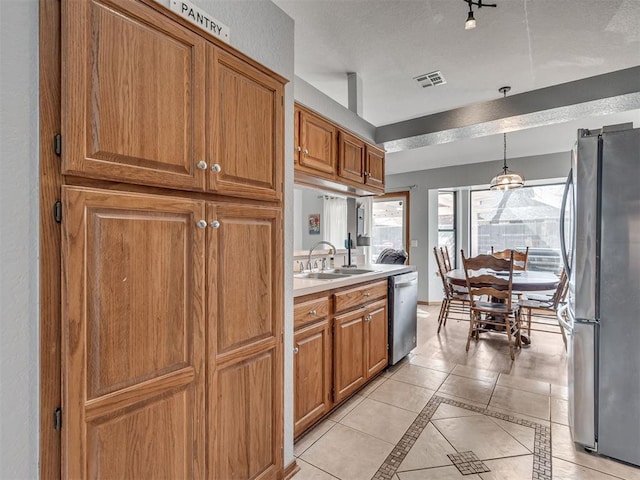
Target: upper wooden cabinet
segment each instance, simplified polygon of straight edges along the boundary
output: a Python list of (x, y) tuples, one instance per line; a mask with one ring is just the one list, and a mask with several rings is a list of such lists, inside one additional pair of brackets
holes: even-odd
[(281, 199), (283, 175), (283, 87), (282, 83), (233, 56), (210, 45), (208, 52), (211, 75), (207, 90), (207, 132), (209, 189), (221, 194), (260, 199)]
[(294, 163), (297, 182), (360, 195), (366, 195), (384, 193), (384, 151), (370, 144), (319, 115), (302, 106), (296, 104), (294, 114)]
[(319, 173), (323, 176), (327, 176), (332, 179), (336, 169), (337, 129), (333, 124), (312, 113), (305, 110), (299, 110), (299, 135), (298, 137), (299, 145), (294, 146), (297, 153), (299, 146), (298, 167), (308, 171)]
[(143, 3), (120, 0), (112, 0), (107, 3), (95, 0), (84, 2), (63, 2), (62, 21), (64, 27), (62, 75), (62, 138), (63, 174), (188, 190), (207, 190), (226, 195), (278, 201), (282, 196), (283, 80), (223, 51), (197, 34)]
[(62, 21), (66, 33), (63, 37), (62, 90), (62, 167), (63, 173), (134, 183), (198, 190), (204, 189), (206, 175), (195, 166), (205, 158), (204, 118), (205, 42), (203, 38), (175, 23), (143, 4), (116, 0), (107, 5), (97, 1), (63, 2)]
[(339, 131), (339, 146), (338, 169), (338, 173), (340, 177), (360, 183), (364, 183), (366, 171), (365, 166), (365, 143), (356, 137), (343, 131)]
[(371, 189), (377, 189), (382, 193), (384, 192), (385, 180), (384, 172), (385, 170), (385, 155), (384, 151), (370, 145), (366, 145), (366, 159), (365, 178), (364, 183)]

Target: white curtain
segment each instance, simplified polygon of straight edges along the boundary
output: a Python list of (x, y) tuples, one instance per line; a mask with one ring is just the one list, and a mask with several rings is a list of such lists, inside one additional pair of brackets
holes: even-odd
[(338, 249), (344, 248), (344, 243), (347, 238), (347, 202), (345, 198), (341, 198), (325, 196), (323, 206), (323, 217), (322, 222), (324, 229), (323, 239), (330, 242)]

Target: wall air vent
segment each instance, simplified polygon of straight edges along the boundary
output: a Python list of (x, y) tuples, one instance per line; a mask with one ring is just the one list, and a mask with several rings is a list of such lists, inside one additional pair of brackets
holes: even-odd
[(444, 77), (440, 71), (435, 71), (420, 75), (414, 78), (422, 88), (441, 85), (447, 83)]

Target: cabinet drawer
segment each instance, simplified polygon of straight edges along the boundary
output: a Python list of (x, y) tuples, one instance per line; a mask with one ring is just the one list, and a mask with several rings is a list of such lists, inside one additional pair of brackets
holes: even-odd
[(349, 289), (334, 293), (335, 305), (335, 312), (338, 313), (361, 305), (376, 299), (386, 297), (387, 293), (387, 279), (379, 282), (369, 284)]
[(327, 297), (323, 297), (305, 301), (294, 305), (294, 328), (297, 328), (305, 324), (316, 321), (329, 315), (329, 300)]

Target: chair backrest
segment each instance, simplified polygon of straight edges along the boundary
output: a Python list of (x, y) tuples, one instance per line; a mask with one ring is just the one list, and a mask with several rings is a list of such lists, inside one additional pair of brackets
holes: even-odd
[(507, 249), (500, 251), (494, 251), (494, 247), (492, 245), (491, 250), (491, 254), (495, 257), (505, 259), (509, 259), (512, 252), (514, 264), (513, 269), (517, 271), (520, 270), (526, 270), (527, 266), (528, 259), (529, 247), (526, 247), (525, 251), (523, 252), (517, 250)]
[(440, 247), (441, 254), (443, 259), (443, 265), (445, 269), (446, 273), (452, 270), (453, 269), (450, 258), (448, 250), (448, 248), (445, 244), (444, 246)]
[(463, 249), (461, 250), (463, 267), (464, 268), (469, 296), (471, 300), (471, 307), (475, 308), (476, 298), (485, 295), (504, 302), (509, 310), (511, 309), (512, 295), (512, 280), (514, 267), (513, 257), (513, 253), (509, 255), (509, 259), (498, 258), (492, 255), (479, 255), (475, 257), (465, 258)]
[(442, 250), (438, 247), (434, 247), (434, 253), (438, 269), (438, 273), (442, 281), (443, 291), (445, 296), (449, 296), (450, 292), (450, 287), (449, 283), (446, 278), (446, 274), (447, 272), (444, 266), (444, 259), (442, 254)]
[(568, 292), (569, 283), (568, 281), (568, 277), (564, 268), (561, 273), (558, 285), (552, 297), (552, 307), (556, 311), (560, 303), (564, 302), (565, 299)]

